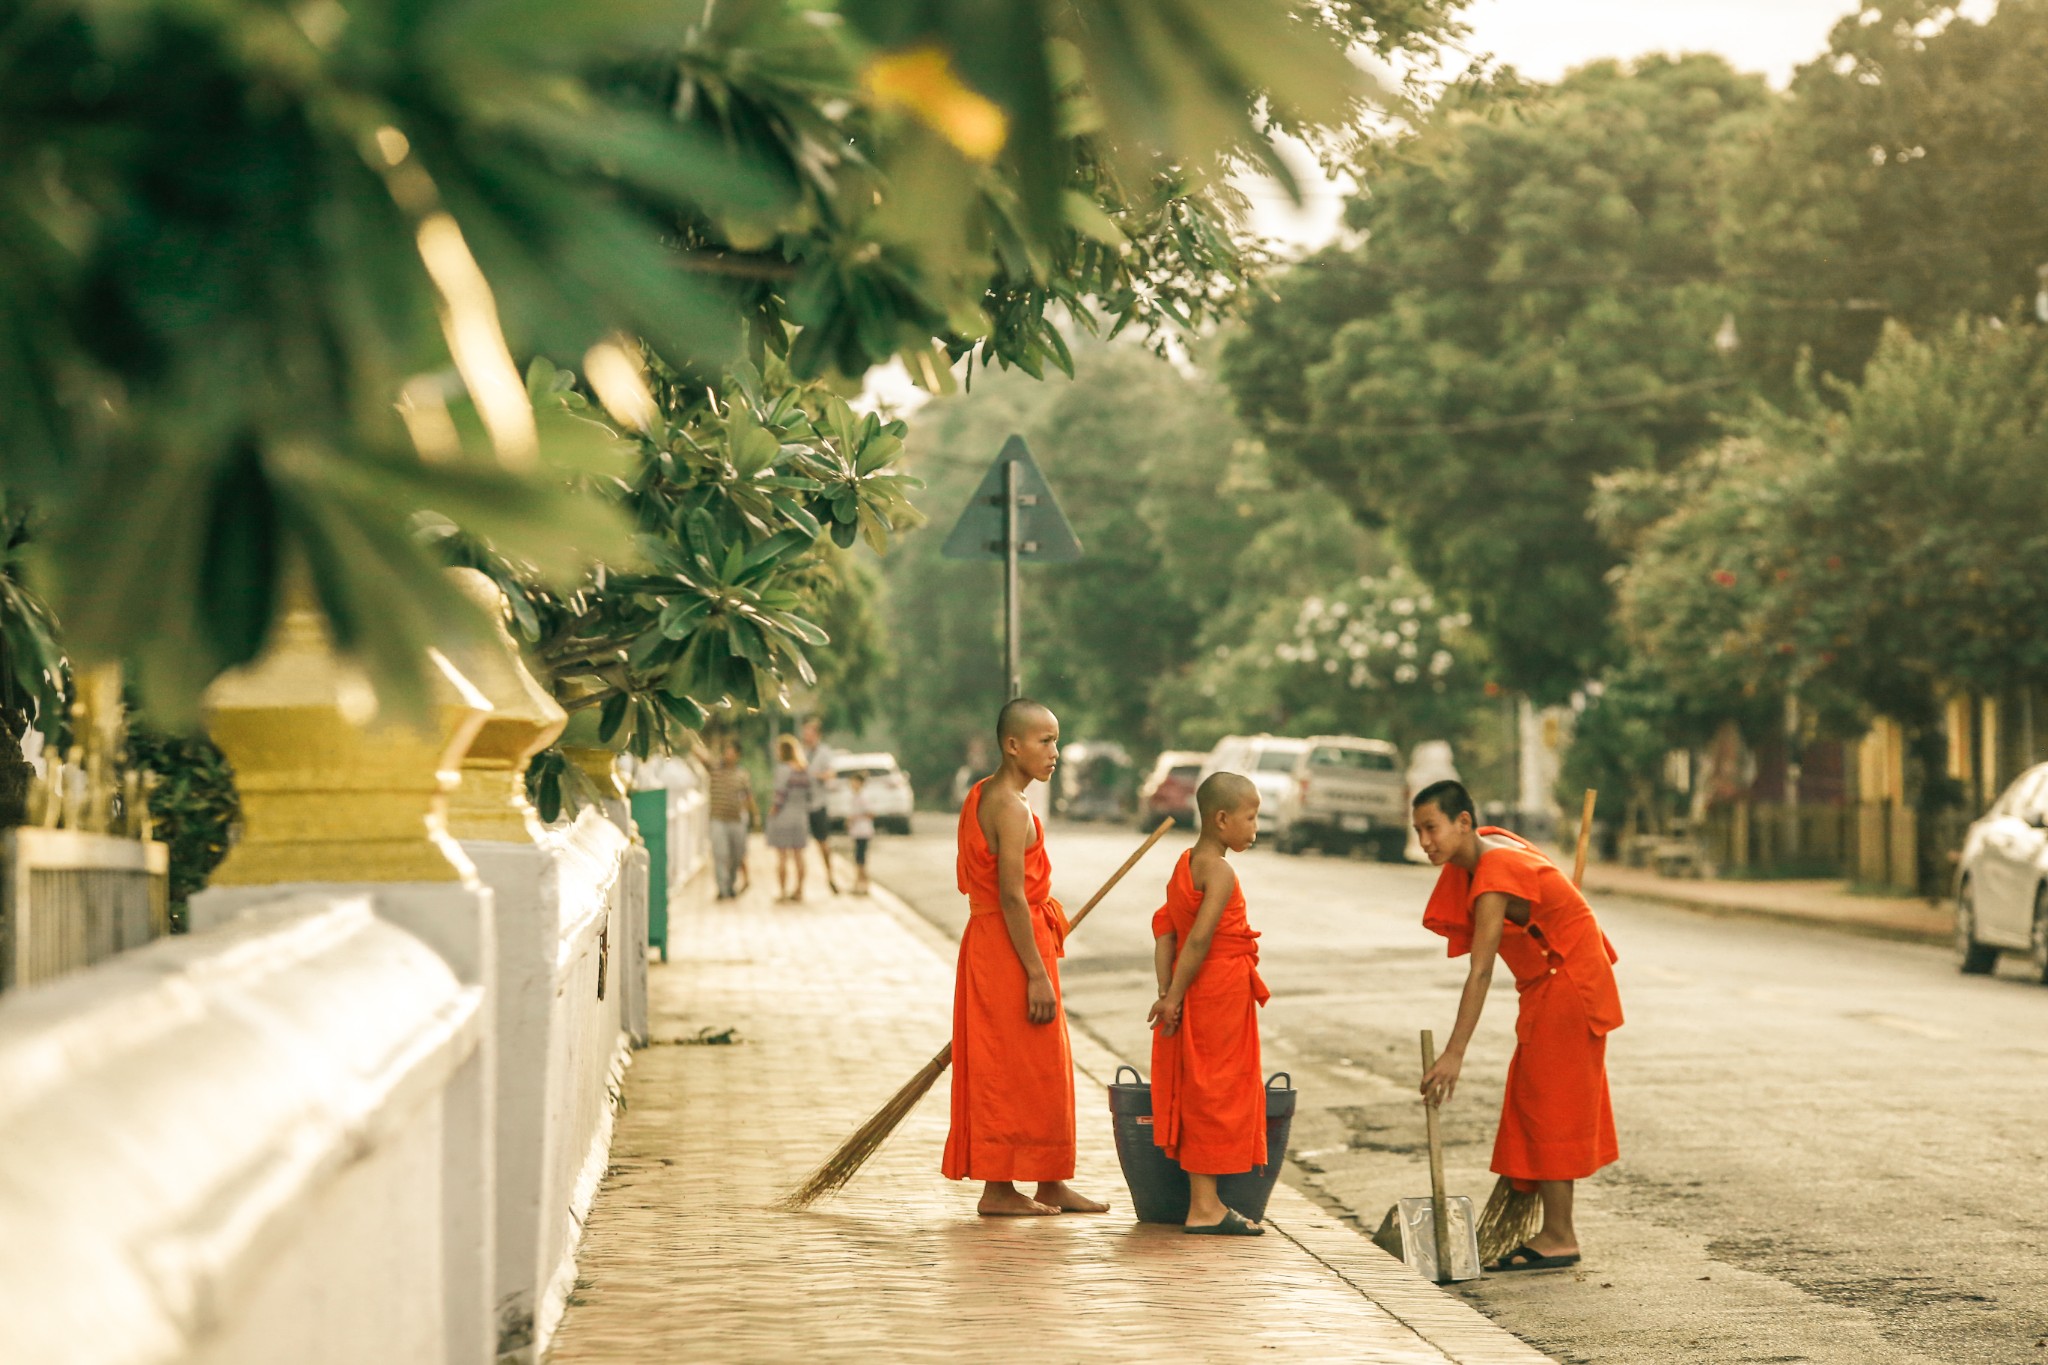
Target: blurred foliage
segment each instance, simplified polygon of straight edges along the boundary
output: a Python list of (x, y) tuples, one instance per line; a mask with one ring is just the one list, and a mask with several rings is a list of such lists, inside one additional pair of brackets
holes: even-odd
[(186, 905), (192, 895), (204, 888), (211, 873), (225, 855), (240, 811), (232, 771), (222, 753), (204, 737), (172, 735), (141, 724), (131, 724), (126, 738), (128, 766), (157, 776), (149, 801), (157, 839), (169, 847), (169, 891), (174, 929), (182, 933), (187, 924)]
[(24, 579), (23, 554), (30, 537), (30, 515), (26, 508), (12, 501), (0, 508), (0, 756), (20, 762), (19, 740), (30, 725), (39, 723), (46, 732), (61, 733), (69, 689), (68, 670), (52, 612)]
[[(892, 468), (902, 444), (903, 424), (857, 414), (819, 383), (795, 383), (778, 360), (765, 378), (745, 362), (735, 362), (722, 395), (655, 369), (652, 412), (641, 435), (637, 477), (605, 486), (635, 527), (638, 567), (623, 570), (599, 563), (573, 589), (557, 590), (534, 570), (471, 538), (450, 535), (451, 554), (490, 573), (507, 592), (513, 622), (569, 712), (597, 711), (597, 742), (643, 757), (677, 747), (716, 711), (785, 704), (788, 678), (810, 687), (820, 681), (805, 649), (826, 644), (826, 631), (805, 613), (834, 600), (851, 579), (845, 551), (860, 539), (879, 552), (895, 530), (921, 520), (907, 498), (918, 482)], [(531, 383), (578, 412), (589, 407), (568, 376), (536, 360)]]
[(1625, 806), (1648, 807), (1668, 747), (1701, 745), (1726, 720), (1757, 742), (1781, 732), (1789, 693), (1824, 734), (1851, 735), (1881, 712), (1907, 725), (1909, 778), (1924, 802), (1938, 799), (1937, 700), (1959, 692), (1993, 695), (2041, 676), (2037, 482), (2024, 473), (2041, 452), (2035, 297), (2048, 285), (2048, 148), (2035, 131), (2048, 96), (2048, 2), (2010, 0), (1972, 19), (1956, 4), (1885, 0), (1854, 10), (1781, 95), (1707, 57), (1594, 64), (1548, 86), (1502, 74), (1459, 82), (1406, 137), (1370, 150), (1347, 221), (1358, 235), (1282, 276), (1222, 358), (1225, 380), (1281, 470), (1302, 470), (1388, 533), (1441, 596), (1470, 611), (1504, 685), (1543, 701), (1584, 693), (1567, 786), (1597, 785)]
[[(175, 716), (217, 672), (256, 654), (288, 581), (300, 577), (394, 704), (419, 706), (421, 649), (475, 618), (434, 568), (453, 527), (528, 588), (542, 651), (601, 686), (611, 740), (628, 743), (777, 691), (812, 633), (784, 584), (821, 530), (867, 532), (883, 503), (851, 490), (887, 471), (786, 471), (765, 446), (799, 408), (842, 448), (857, 437), (797, 387), (820, 378), (843, 387), (891, 356), (937, 387), (955, 356), (1037, 372), (1069, 364), (1060, 319), (1152, 334), (1203, 324), (1234, 299), (1252, 265), (1224, 173), (1247, 164), (1279, 168), (1272, 133), (1348, 130), (1374, 90), (1344, 48), (1426, 51), (1450, 29), (1451, 0), (1332, 5), (1154, 0), (1081, 7), (1012, 0), (969, 8), (909, 0), (534, 4), (526, 0), (331, 0), (300, 6), (54, 0), (13, 11), (0, 57), (0, 371), (9, 414), (3, 481), (52, 516), (42, 569), (81, 656), (134, 658), (151, 702)], [(662, 411), (636, 453), (569, 406), (546, 368), (526, 393), (518, 366), (535, 355), (570, 363), (603, 345), (642, 355)], [(815, 489), (774, 485), (783, 477), (830, 485), (829, 522), (804, 503)], [(785, 385), (749, 390), (740, 359)]]
[(1827, 51), (1803, 67), (1767, 115), (1736, 129), (1726, 148), (1720, 254), (1747, 294), (1737, 311), (1744, 342), (1741, 362), (1781, 401), (1790, 401), (1799, 355), (1810, 352), (1813, 370), (1852, 380), (1860, 376), (1888, 319), (1924, 331), (1944, 329), (1958, 313), (1999, 317), (2044, 286), (2036, 270), (2048, 260), (2048, 147), (2038, 135), (2042, 109), (2048, 109), (2048, 5), (2039, 0), (2004, 0), (1983, 19), (1960, 18), (1960, 4), (1885, 0), (1856, 9), (1834, 26)]
[(1286, 274), (1224, 351), (1221, 370), (1248, 421), (1284, 465), (1307, 472), (1371, 524), (1386, 524), (1437, 592), (1467, 610), (1507, 684), (1545, 701), (1561, 699), (1611, 658), (1610, 599), (1603, 577), (1616, 558), (1585, 517), (1593, 479), (1615, 469), (1671, 467), (1712, 434), (1738, 379), (1714, 341), (1734, 294), (1715, 258), (1719, 139), (1765, 106), (1767, 87), (1710, 56), (1591, 64), (1546, 90), (1470, 88), (1449, 93), (1409, 135), (1385, 150), (1346, 220), (1361, 240), (1325, 250)]
[(2041, 477), (2041, 452), (2048, 447), (2048, 330), (1993, 320), (1961, 321), (1925, 340), (1894, 324), (1885, 331), (1859, 386), (1834, 385), (1839, 411), (1813, 395), (1796, 411), (1760, 413), (1745, 433), (1712, 449), (1666, 481), (1670, 513), (1639, 532), (1634, 558), (1620, 581), (1622, 620), (1643, 653), (1681, 695), (1734, 707), (1744, 698), (1798, 696), (1840, 732), (1853, 732), (1876, 713), (1916, 726), (1932, 725), (1946, 687), (1995, 694), (2048, 673), (2048, 485)]

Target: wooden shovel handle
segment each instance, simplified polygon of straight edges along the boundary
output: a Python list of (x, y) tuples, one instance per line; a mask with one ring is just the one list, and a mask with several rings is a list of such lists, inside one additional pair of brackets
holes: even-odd
[[(1436, 1252), (1437, 1276), (1439, 1282), (1448, 1282), (1451, 1276), (1451, 1244), (1438, 1110), (1437, 1104), (1425, 1099), (1426, 1126), (1431, 1187), (1432, 1219)], [(1421, 1030), (1421, 1049), (1424, 1076), (1432, 1069), (1436, 1061), (1433, 1030)]]
[(1575, 888), (1583, 886), (1583, 877), (1587, 860), (1590, 835), (1598, 789), (1587, 789), (1584, 796), (1581, 818), (1578, 829), (1572, 879)]

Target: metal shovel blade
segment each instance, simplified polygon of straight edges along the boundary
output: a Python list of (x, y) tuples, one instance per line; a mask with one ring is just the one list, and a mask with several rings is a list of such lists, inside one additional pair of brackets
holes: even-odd
[(1476, 1218), (1470, 1197), (1453, 1195), (1445, 1200), (1449, 1226), (1450, 1274), (1440, 1273), (1434, 1235), (1432, 1200), (1428, 1197), (1403, 1198), (1389, 1210), (1372, 1240), (1384, 1250), (1402, 1260), (1421, 1277), (1437, 1284), (1479, 1279), (1482, 1273), (1476, 1234)]

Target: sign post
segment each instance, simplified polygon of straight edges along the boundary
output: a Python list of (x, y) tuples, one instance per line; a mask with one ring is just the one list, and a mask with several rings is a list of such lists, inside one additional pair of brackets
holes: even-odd
[(943, 545), (942, 556), (961, 560), (999, 558), (1004, 562), (1005, 683), (1007, 700), (1022, 695), (1020, 563), (1025, 562), (1069, 562), (1081, 558), (1082, 548), (1021, 436), (1010, 435)]

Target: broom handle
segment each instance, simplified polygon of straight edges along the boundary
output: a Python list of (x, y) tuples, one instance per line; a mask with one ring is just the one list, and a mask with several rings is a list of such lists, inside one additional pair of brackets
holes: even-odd
[(1588, 854), (1590, 832), (1598, 789), (1586, 789), (1577, 837), (1572, 882), (1575, 888), (1581, 887)]
[[(1118, 883), (1173, 826), (1174, 821), (1167, 817), (1106, 881), (1069, 921), (1068, 928), (1069, 934), (1095, 908)], [(941, 1071), (949, 1066), (952, 1058), (952, 1044), (950, 1040), (934, 1058), (932, 1065)]]
[(1069, 932), (1076, 928), (1119, 882), (1174, 825), (1173, 818), (1167, 817), (1074, 915), (1069, 918), (1068, 927)]
[[(1448, 1282), (1451, 1277), (1450, 1235), (1438, 1111), (1436, 1104), (1425, 1099), (1426, 1124), (1431, 1187), (1432, 1217), (1436, 1254), (1438, 1282)], [(1433, 1067), (1436, 1060), (1432, 1030), (1421, 1030), (1421, 1052), (1425, 1076)]]

